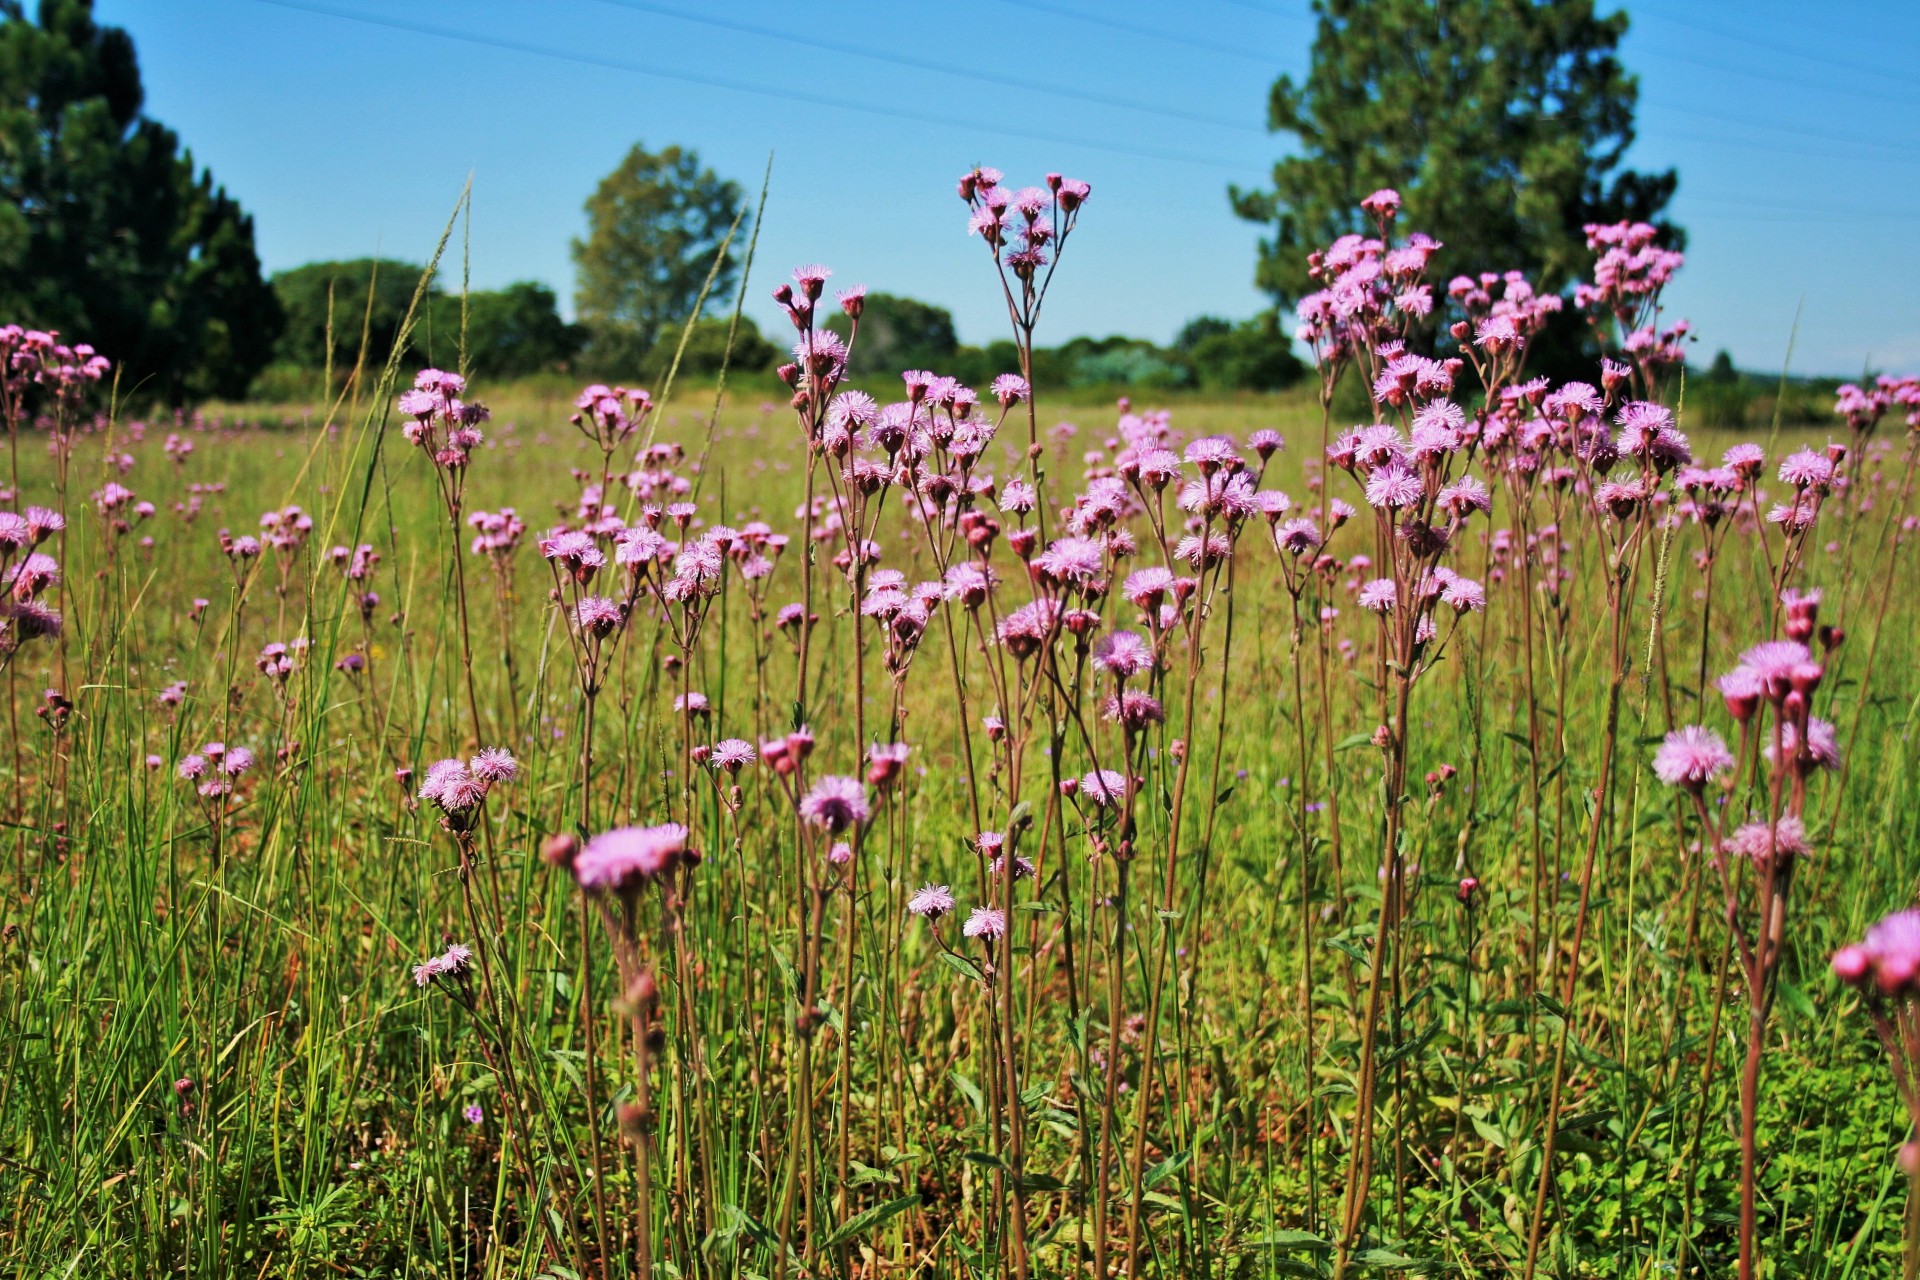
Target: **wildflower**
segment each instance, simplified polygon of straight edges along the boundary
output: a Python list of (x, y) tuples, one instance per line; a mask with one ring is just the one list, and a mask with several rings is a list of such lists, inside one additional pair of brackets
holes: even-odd
[(1150, 725), (1164, 723), (1165, 715), (1160, 702), (1141, 690), (1126, 690), (1108, 698), (1103, 707), (1105, 717), (1137, 732)]
[(1391, 579), (1381, 578), (1369, 581), (1360, 589), (1357, 602), (1363, 609), (1384, 614), (1393, 610), (1397, 597), (1397, 588)]
[(454, 944), (445, 952), (413, 967), (413, 976), (417, 986), (425, 987), (443, 978), (462, 979), (467, 974), (472, 956), (472, 949), (462, 944)]
[(1788, 815), (1782, 816), (1774, 826), (1766, 822), (1752, 822), (1738, 828), (1725, 839), (1725, 850), (1764, 866), (1777, 856), (1789, 866), (1794, 859), (1807, 856), (1810, 851), (1804, 826), (1800, 818)]
[(1392, 510), (1410, 507), (1419, 502), (1423, 492), (1420, 479), (1410, 470), (1395, 463), (1377, 469), (1368, 479), (1365, 487), (1368, 504), (1377, 508)]
[(618, 629), (622, 620), (621, 612), (618, 604), (608, 598), (597, 596), (587, 596), (576, 605), (574, 612), (574, 622), (581, 632), (603, 639)]
[(1778, 474), (1781, 481), (1801, 489), (1808, 488), (1824, 489), (1831, 483), (1834, 475), (1834, 464), (1824, 455), (1805, 448), (1784, 459), (1780, 465)]
[(517, 774), (517, 762), (505, 748), (485, 748), (469, 761), (469, 771), (476, 778), (487, 784), (501, 783), (513, 781)]
[(1455, 574), (1447, 578), (1440, 594), (1440, 600), (1461, 614), (1480, 611), (1486, 607), (1486, 595), (1484, 587), (1478, 582)]
[(883, 788), (897, 778), (910, 753), (910, 747), (906, 743), (873, 744), (868, 751), (869, 768), (867, 779), (869, 784)]
[(753, 746), (747, 741), (735, 738), (729, 738), (715, 744), (707, 761), (711, 767), (737, 774), (739, 770), (752, 764), (756, 757)]
[(1123, 774), (1113, 770), (1095, 770), (1089, 772), (1079, 780), (1079, 791), (1101, 807), (1109, 807), (1119, 804), (1126, 792), (1127, 780)]
[(1655, 774), (1663, 783), (1698, 794), (1716, 776), (1734, 767), (1735, 759), (1721, 738), (1710, 730), (1697, 726), (1687, 726), (1669, 733), (1654, 756), (1653, 767)]
[(1920, 991), (1920, 910), (1903, 910), (1886, 916), (1868, 930), (1862, 942), (1842, 948), (1833, 956), (1832, 963), (1836, 975), (1851, 985), (1863, 986), (1870, 980), (1882, 995), (1912, 995)]
[(1095, 644), (1092, 657), (1093, 664), (1122, 682), (1152, 670), (1156, 664), (1152, 647), (1135, 632), (1123, 630), (1111, 633)]
[(997, 401), (1004, 407), (1009, 407), (1027, 400), (1031, 394), (1029, 385), (1025, 379), (1015, 374), (1002, 374), (993, 379), (991, 391)]
[(910, 896), (908, 907), (910, 913), (932, 920), (936, 920), (955, 909), (956, 903), (947, 885), (927, 884)]
[(800, 813), (802, 818), (835, 834), (868, 820), (871, 812), (865, 789), (858, 779), (844, 776), (829, 775), (821, 778), (800, 802)]
[[(1786, 756), (1797, 772), (1804, 776), (1818, 769), (1838, 770), (1842, 761), (1835, 728), (1831, 722), (1817, 717), (1808, 717), (1805, 745), (1802, 750), (1800, 730), (1791, 719), (1783, 719), (1780, 742)], [(1764, 755), (1769, 764), (1777, 763), (1774, 745), (1770, 743), (1764, 749)]]
[(433, 803), (444, 813), (450, 815), (462, 814), (485, 801), (488, 788), (487, 782), (473, 775), (459, 759), (441, 759), (428, 768), (417, 798)]
[(484, 1110), (480, 1104), (471, 1104), (463, 1109), (463, 1117), (469, 1125), (479, 1125), (484, 1119)]
[(676, 865), (698, 862), (698, 855), (690, 848), (687, 827), (672, 822), (648, 827), (622, 827), (596, 835), (581, 848), (572, 863), (576, 881), (586, 892), (626, 892), (637, 889), (643, 882), (660, 877)]
[(967, 937), (977, 937), (992, 941), (1002, 937), (1006, 930), (1006, 918), (1003, 912), (997, 909), (983, 906), (974, 908), (963, 927), (963, 934)]

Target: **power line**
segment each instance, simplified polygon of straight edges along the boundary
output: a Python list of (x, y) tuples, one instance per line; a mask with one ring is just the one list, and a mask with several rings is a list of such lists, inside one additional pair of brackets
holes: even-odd
[(1265, 130), (1244, 121), (1148, 104), (1126, 98), (1085, 91), (1069, 91), (1053, 85), (930, 60), (917, 59), (792, 33), (707, 14), (693, 13), (644, 0), (598, 0), (604, 4), (812, 48), (1035, 93), (1166, 117), (1172, 119), (1262, 134)]
[(624, 60), (551, 48), (466, 31), (360, 13), (304, 0), (253, 0), (257, 3), (378, 27), (441, 38), (484, 47), (544, 57), (640, 75), (923, 124), (928, 124), (989, 135), (1075, 147), (1136, 158), (1175, 162), (1245, 174), (1260, 166), (1214, 159), (1192, 154), (1121, 146), (1038, 131), (985, 124), (899, 108), (890, 108), (803, 91), (685, 71), (673, 71)]
[(1913, 84), (1910, 77), (1784, 44), (1777, 43), (1653, 10), (1647, 10), (1642, 14), (1662, 22), (1813, 63), (1832, 67), (1854, 74), (1868, 75), (1905, 86)]
[(1088, 14), (1039, 0), (1000, 0), (1000, 3), (1011, 5), (1146, 37), (1159, 42), (1175, 44), (1270, 65), (1273, 60), (1270, 56), (1253, 52), (1243, 47), (1216, 44), (1151, 28), (1123, 22), (1101, 15)]

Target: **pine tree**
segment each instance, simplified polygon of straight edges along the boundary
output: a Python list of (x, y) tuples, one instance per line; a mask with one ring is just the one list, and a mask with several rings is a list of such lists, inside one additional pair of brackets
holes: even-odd
[(143, 92), (133, 42), (124, 31), (95, 24), (90, 0), (43, 0), (31, 21), (18, 0), (0, 0), (0, 258), (0, 312), (6, 320), (60, 330), (69, 340), (88, 342), (119, 365), (123, 393), (177, 404), (208, 396), (239, 396), (267, 361), (282, 320), (277, 302), (261, 276), (250, 216), (182, 149), (175, 133), (142, 114)]
[(1616, 58), (1628, 21), (1624, 11), (1600, 18), (1589, 0), (1315, 0), (1318, 24), (1306, 83), (1282, 75), (1271, 89), (1269, 128), (1298, 138), (1299, 152), (1274, 164), (1272, 190), (1230, 192), (1239, 215), (1274, 228), (1262, 243), (1256, 281), (1285, 307), (1316, 287), (1307, 276), (1306, 255), (1342, 234), (1362, 229), (1357, 202), (1376, 188), (1396, 187), (1406, 201), (1399, 225), (1432, 234), (1446, 245), (1438, 260), (1445, 275), (1519, 269), (1543, 289), (1560, 290), (1592, 260), (1583, 243), (1582, 225), (1628, 218), (1654, 221), (1677, 187), (1676, 173), (1644, 174), (1621, 166), (1633, 139), (1637, 83)]

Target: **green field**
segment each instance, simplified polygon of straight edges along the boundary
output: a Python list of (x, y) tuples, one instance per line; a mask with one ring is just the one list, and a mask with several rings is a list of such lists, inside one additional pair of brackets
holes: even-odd
[[(1352, 1170), (1382, 865), (1381, 642), (1342, 567), (1292, 602), (1260, 519), (1169, 641), (1155, 685), (1166, 719), (1140, 734), (1133, 858), (1118, 857), (1111, 816), (1058, 788), (1128, 745), (1096, 712), (1109, 687), (1066, 637), (1045, 670), (981, 639), (993, 626), (945, 604), (897, 683), (878, 626), (858, 621), (829, 536), (806, 572), (807, 451), (778, 383), (737, 388), (715, 420), (710, 392), (684, 390), (652, 420), (706, 526), (764, 521), (793, 540), (764, 583), (730, 571), (688, 650), (645, 599), (604, 663), (585, 775), (576, 648), (534, 541), (576, 510), (602, 465), (559, 390), (491, 393), (493, 415), (469, 468), (463, 512), (515, 507), (530, 529), (503, 576), (450, 528), (430, 460), (404, 440), (385, 392), (332, 412), (211, 410), (195, 424), (119, 419), (77, 441), (67, 482), (63, 638), (24, 647), (11, 665), (0, 960), (0, 1270), (35, 1276), (635, 1276), (642, 1234), (662, 1275), (942, 1276), (1124, 1272), (1255, 1277), (1329, 1274)], [(1710, 678), (1772, 632), (1769, 547), (1745, 526), (1723, 540), (1707, 629), (1697, 525), (1654, 526), (1633, 560), (1616, 769), (1602, 804), (1575, 1008), (1560, 1003), (1608, 708), (1609, 610), (1593, 520), (1569, 508), (1559, 613), (1487, 549), (1518, 511), (1500, 488), (1454, 556), (1489, 592), (1412, 693), (1401, 841), (1406, 907), (1377, 1023), (1372, 1188), (1350, 1273), (1506, 1276), (1526, 1254), (1558, 1036), (1570, 1032), (1541, 1274), (1598, 1277), (1732, 1274), (1739, 1168), (1737, 1088), (1747, 1010), (1695, 814), (1647, 768), (1668, 729), (1700, 720), (1733, 733)], [(1868, 1278), (1896, 1273), (1908, 1195), (1893, 1158), (1908, 1128), (1870, 1025), (1826, 957), (1916, 890), (1914, 567), (1896, 557), (1907, 442), (1870, 452), (1811, 538), (1799, 584), (1826, 589), (1822, 619), (1845, 627), (1814, 703), (1846, 748), (1844, 769), (1814, 778), (1760, 1093), (1759, 1234), (1769, 1276)], [(688, 749), (732, 736), (762, 744), (794, 723), (797, 658), (770, 616), (810, 582), (815, 606), (803, 716), (817, 739), (806, 775), (861, 775), (864, 743), (899, 738), (913, 753), (841, 865), (766, 767), (741, 773), (739, 804)], [(685, 820), (701, 863), (637, 902), (619, 947), (569, 877), (539, 856), (549, 835)], [(1274, 427), (1288, 438), (1261, 480), (1306, 507), (1322, 422), (1303, 396), (1177, 406), (1175, 440)], [(1040, 391), (1041, 466), (1056, 505), (1114, 455), (1113, 407), (1052, 402)], [(414, 796), (433, 761), (499, 745), (520, 762), (462, 839)], [(1015, 882), (1007, 946), (961, 937), (970, 908), (1007, 890), (972, 847), (981, 829), (1013, 834), (1038, 874)], [(925, 529), (896, 497), (872, 518), (882, 567), (937, 578)], [(313, 518), (303, 544), (235, 566), (219, 544), (293, 503)], [(176, 767), (211, 740), (258, 756), (231, 796), (204, 800)], [(487, 978), (416, 986), (411, 968), (457, 942), (483, 952)], [(159, 512), (114, 535), (86, 498), (113, 478)], [(52, 504), (55, 472), (37, 433), (20, 439), (21, 501)], [(1334, 493), (1362, 509), (1328, 552), (1377, 555), (1358, 485), (1334, 472)], [(960, 909), (935, 927), (906, 911), (925, 883), (951, 885)], [(350, 584), (325, 553), (365, 542), (380, 556), (369, 580)], [(1016, 415), (981, 467), (1014, 475), (1027, 424)], [(1679, 418), (1703, 464), (1746, 435), (1695, 427)], [(256, 670), (263, 645), (300, 640), (285, 683)], [(1009, 606), (1030, 593), (1003, 539), (993, 552)], [(1768, 437), (1767, 487), (1777, 459), (1827, 431)], [(658, 975), (653, 999), (619, 989), (626, 964)], [(1136, 626), (1137, 610), (1115, 590), (1101, 629)], [(1763, 766), (1726, 803), (1765, 808)], [(1143, 565), (1161, 556), (1150, 521), (1133, 518)], [(39, 715), (48, 688), (72, 700), (70, 719)], [(710, 719), (675, 712), (688, 691), (707, 695)], [(996, 709), (1013, 727), (1003, 749), (982, 728)], [(179, 464), (161, 450), (171, 430), (195, 445)]]

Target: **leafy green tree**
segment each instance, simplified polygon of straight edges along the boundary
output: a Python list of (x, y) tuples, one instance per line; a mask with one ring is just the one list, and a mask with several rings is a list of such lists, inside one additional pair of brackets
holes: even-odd
[(42, 0), (35, 19), (27, 18), (21, 0), (0, 0), (0, 305), (7, 319), (60, 330), (69, 340), (89, 342), (119, 365), (124, 392), (177, 404), (212, 395), (239, 396), (270, 356), (282, 319), (275, 296), (261, 277), (251, 217), (184, 152), (175, 133), (142, 114), (143, 93), (133, 41), (123, 30), (95, 24), (90, 0)]
[[(910, 369), (923, 369), (948, 375), (959, 348), (952, 316), (946, 309), (908, 297), (876, 292), (867, 294), (853, 354), (852, 373), (867, 378), (888, 378)], [(836, 311), (826, 322), (827, 327), (845, 338), (852, 327), (845, 316)]]
[[(590, 332), (597, 362), (639, 365), (669, 325), (681, 323), (692, 313), (719, 249), (743, 207), (740, 186), (702, 167), (696, 152), (672, 145), (655, 154), (635, 143), (619, 166), (604, 178), (587, 201), (588, 235), (571, 243), (577, 278), (575, 301), (577, 313)], [(708, 296), (708, 304), (716, 308), (729, 302), (739, 263), (731, 246)]]
[(1293, 352), (1289, 337), (1279, 328), (1277, 312), (1269, 310), (1247, 321), (1206, 332), (1183, 352), (1200, 388), (1207, 391), (1276, 391), (1295, 383), (1305, 375), (1305, 365)]
[(361, 259), (341, 262), (314, 262), (273, 274), (271, 282), (287, 321), (274, 355), (277, 361), (307, 369), (321, 369), (327, 365), (330, 316), (332, 366), (340, 372), (351, 370), (360, 351), (364, 327), (369, 367), (378, 368), (386, 360), (406, 315), (423, 269), (417, 265), (391, 260)]
[(1233, 322), (1217, 316), (1203, 315), (1188, 321), (1174, 338), (1174, 350), (1189, 355), (1199, 343), (1209, 338), (1230, 333), (1234, 327)]
[[(703, 377), (717, 376), (724, 364), (734, 375), (771, 374), (783, 353), (763, 336), (750, 317), (741, 315), (738, 330), (732, 332), (730, 357), (728, 351), (731, 316), (707, 316), (696, 320), (680, 358), (679, 375)], [(652, 386), (662, 380), (673, 362), (680, 341), (681, 327), (677, 325), (666, 328), (640, 368)], [(602, 370), (610, 378), (633, 378), (633, 370)]]
[[(424, 268), (398, 260), (361, 260), (311, 263), (275, 274), (271, 281), (288, 321), (274, 354), (279, 363), (306, 370), (321, 370), (328, 361), (329, 307), (331, 311), (331, 365), (342, 377), (355, 366), (365, 331), (367, 367), (376, 369), (385, 363), (401, 328)], [(466, 296), (466, 364), (483, 378), (508, 378), (553, 368), (570, 360), (584, 343), (584, 331), (560, 317), (554, 291), (538, 282), (517, 282), (497, 291), (474, 290)], [(460, 360), (461, 299), (434, 284), (409, 342), (420, 360), (452, 367)]]
[[(466, 348), (468, 368), (486, 378), (509, 378), (552, 369), (567, 363), (584, 346), (585, 328), (567, 322), (559, 315), (556, 294), (544, 283), (521, 281), (497, 291), (471, 291), (466, 298)], [(436, 293), (432, 307), (433, 325), (432, 336), (436, 349), (459, 350), (462, 300), (456, 295)]]
[(1296, 137), (1299, 152), (1274, 164), (1272, 190), (1230, 190), (1235, 211), (1274, 230), (1261, 246), (1256, 281), (1286, 307), (1316, 287), (1307, 274), (1307, 254), (1346, 232), (1363, 229), (1356, 203), (1376, 188), (1394, 187), (1405, 197), (1399, 227), (1428, 232), (1447, 245), (1438, 259), (1442, 279), (1454, 274), (1518, 268), (1544, 290), (1560, 290), (1592, 260), (1583, 243), (1583, 224), (1629, 218), (1653, 221), (1676, 189), (1675, 173), (1645, 174), (1621, 167), (1633, 138), (1637, 83), (1615, 56), (1629, 22), (1624, 11), (1598, 17), (1590, 0), (1317, 0), (1318, 27), (1305, 83), (1281, 76), (1270, 93), (1269, 128)]

